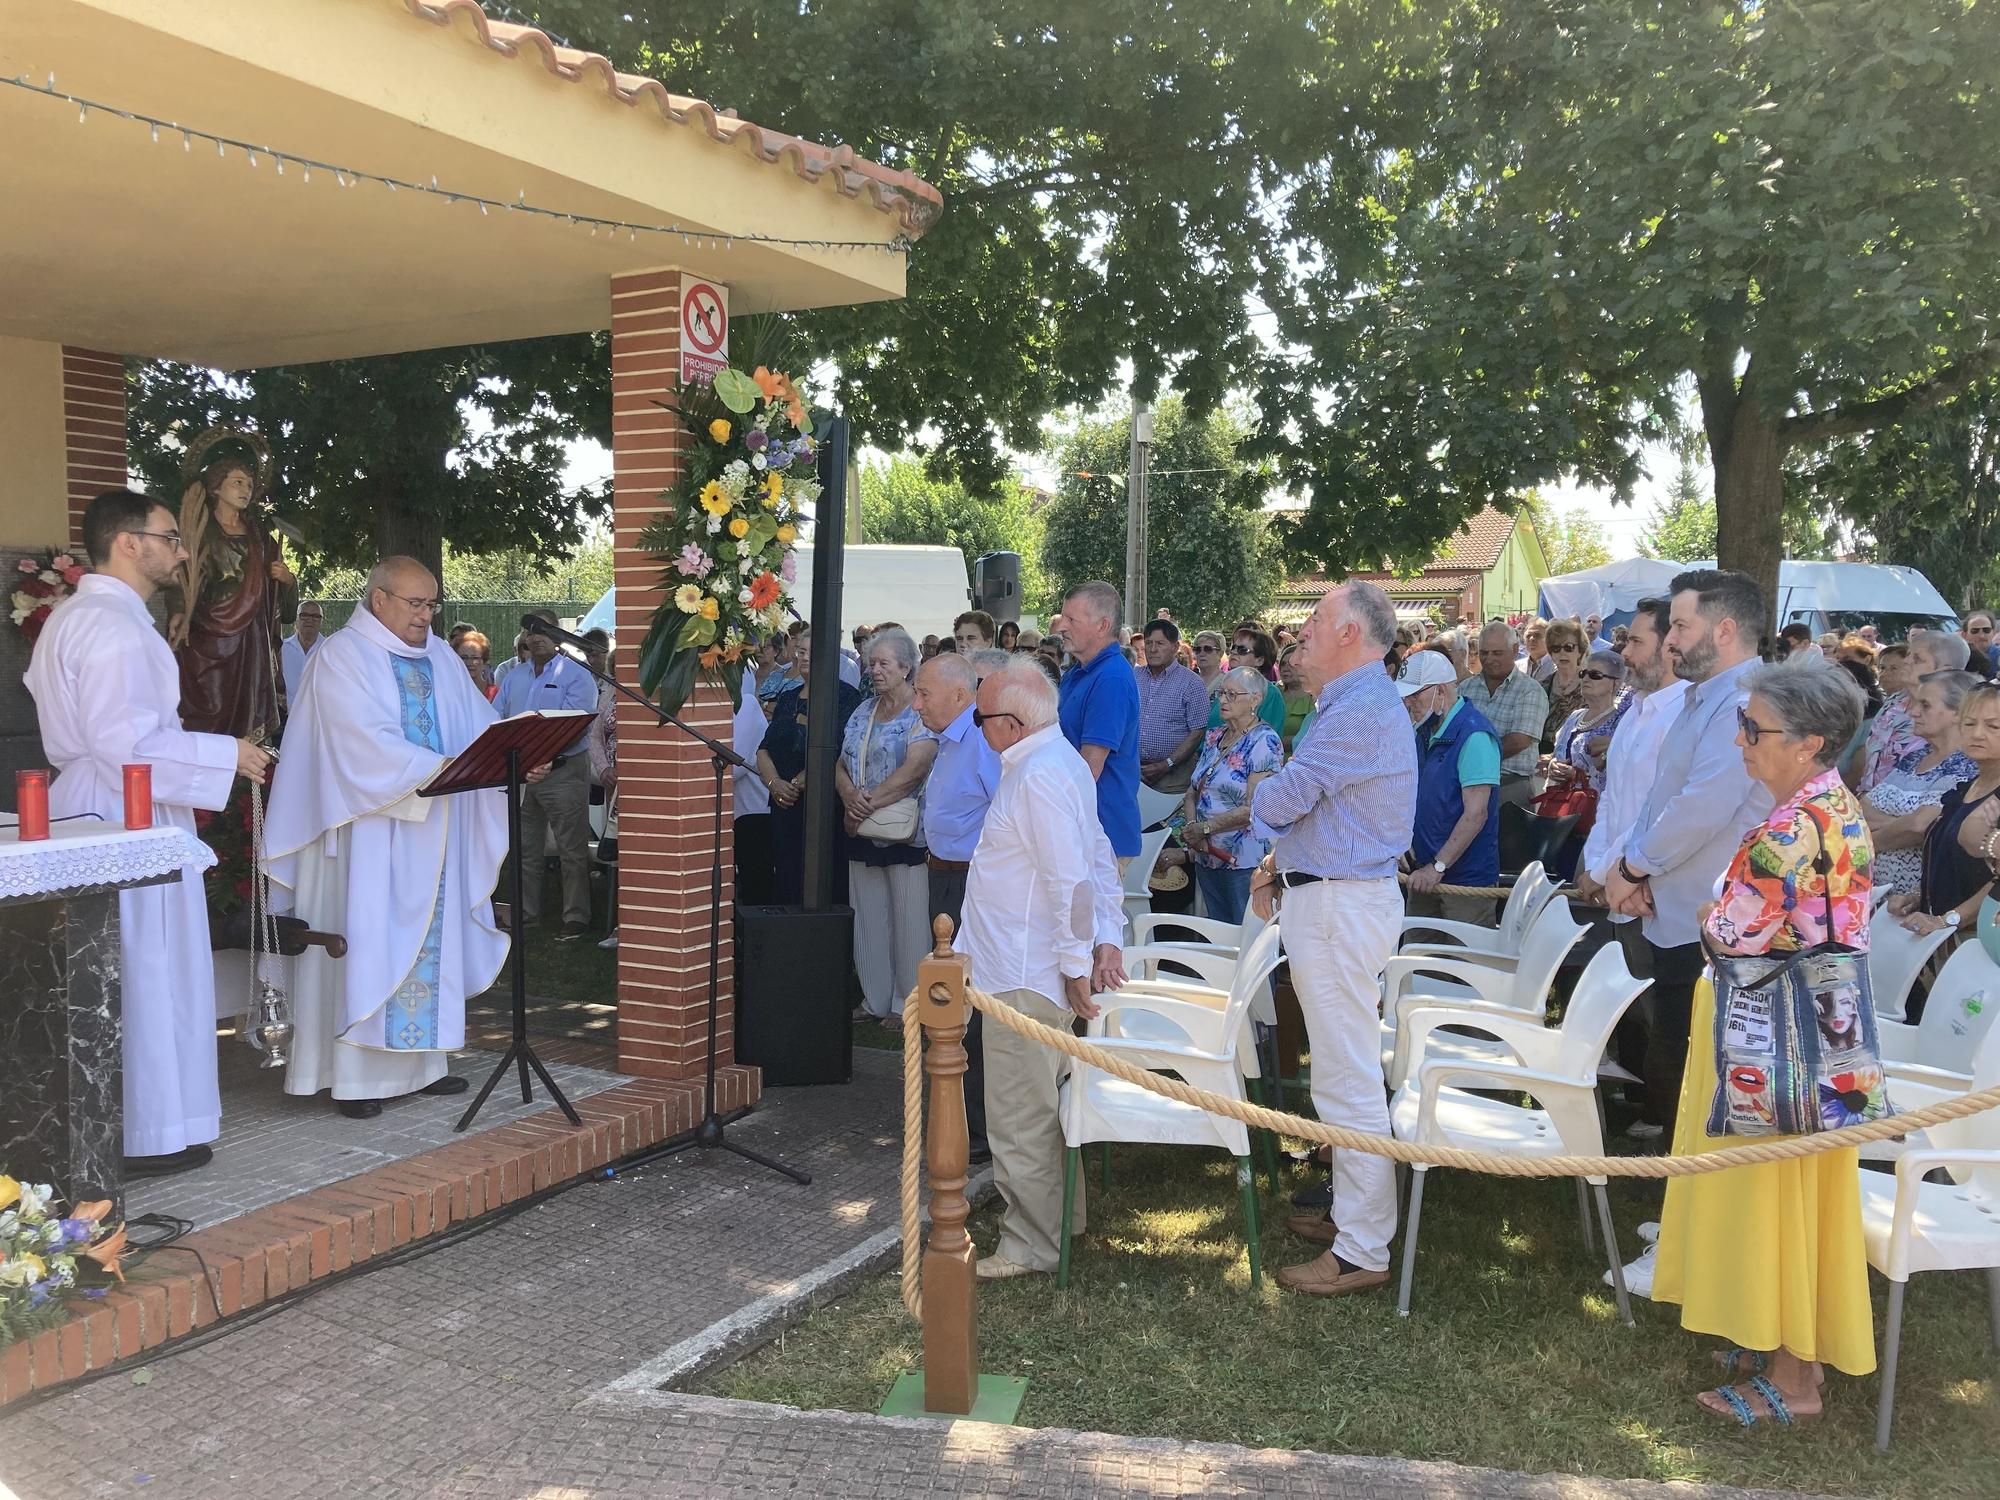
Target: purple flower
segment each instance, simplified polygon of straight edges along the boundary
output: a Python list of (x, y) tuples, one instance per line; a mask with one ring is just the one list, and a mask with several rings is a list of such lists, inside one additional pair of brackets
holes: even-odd
[(780, 575), (784, 582), (789, 583), (795, 582), (797, 569), (796, 555), (792, 551), (787, 551), (784, 557)]
[(752, 428), (745, 436), (745, 446), (753, 453), (764, 451), (769, 441), (768, 434), (759, 428)]
[(62, 1242), (66, 1248), (89, 1243), (94, 1233), (94, 1227), (89, 1221), (72, 1218), (64, 1218), (59, 1221), (62, 1232)]
[(675, 562), (676, 570), (683, 576), (706, 577), (714, 565), (713, 561), (697, 544), (691, 543), (684, 547)]
[(781, 471), (788, 467), (793, 457), (792, 453), (781, 445), (771, 449), (768, 456), (769, 469), (776, 471)]

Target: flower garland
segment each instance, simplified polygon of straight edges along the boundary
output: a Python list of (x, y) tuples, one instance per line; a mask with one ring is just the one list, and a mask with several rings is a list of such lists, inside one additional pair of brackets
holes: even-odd
[(103, 1287), (80, 1288), (79, 1277), (90, 1274), (77, 1264), (81, 1259), (123, 1281), (119, 1260), (128, 1248), (123, 1224), (108, 1231), (103, 1222), (113, 1206), (108, 1199), (79, 1204), (68, 1217), (53, 1211), (54, 1193), (48, 1184), (24, 1184), (0, 1172), (0, 1347), (60, 1323), (66, 1314), (63, 1302), (72, 1293), (101, 1298)]
[(795, 579), (794, 545), (802, 509), (821, 494), (813, 465), (816, 450), (806, 405), (788, 376), (758, 365), (752, 374), (724, 368), (712, 382), (685, 386), (674, 410), (694, 438), (681, 480), (661, 497), (670, 507), (642, 533), (641, 541), (664, 566), (661, 590), (668, 598), (656, 612), (639, 651), (639, 685), (669, 712), (678, 712), (692, 690), (698, 672), (727, 687), (732, 704), (740, 705), (744, 661), (760, 637), (784, 627), (791, 606), (788, 587)]
[(50, 549), (40, 561), (27, 556), (17, 560), (17, 570), (21, 577), (12, 596), (11, 619), (32, 648), (53, 608), (69, 596), (88, 570), (70, 554)]

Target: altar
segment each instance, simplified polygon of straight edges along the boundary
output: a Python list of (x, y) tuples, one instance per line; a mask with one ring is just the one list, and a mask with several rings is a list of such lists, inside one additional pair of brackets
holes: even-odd
[(123, 1075), (118, 892), (181, 879), (184, 868), (212, 866), (215, 858), (195, 837), (174, 826), (131, 831), (90, 820), (56, 825), (47, 840), (21, 841), (15, 828), (0, 829), (0, 990), (8, 999), (0, 1014), (0, 1146), (6, 1171), (22, 1180), (51, 1182), (65, 1202), (111, 1198), (114, 1216), (123, 1211)]

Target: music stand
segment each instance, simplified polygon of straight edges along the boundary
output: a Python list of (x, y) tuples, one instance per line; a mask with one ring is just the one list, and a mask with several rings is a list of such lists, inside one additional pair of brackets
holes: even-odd
[(572, 1125), (582, 1126), (582, 1119), (560, 1090), (529, 1043), (527, 1026), (524, 935), (521, 929), (524, 854), (521, 845), (521, 798), (524, 766), (534, 767), (549, 763), (576, 742), (588, 729), (594, 715), (578, 710), (524, 713), (492, 724), (417, 791), (418, 796), (431, 797), (504, 787), (507, 795), (508, 837), (512, 864), (509, 925), (512, 1004), (512, 1038), (507, 1051), (454, 1128), (462, 1133), (469, 1125), (510, 1065), (518, 1066), (523, 1104), (532, 1102), (530, 1066)]

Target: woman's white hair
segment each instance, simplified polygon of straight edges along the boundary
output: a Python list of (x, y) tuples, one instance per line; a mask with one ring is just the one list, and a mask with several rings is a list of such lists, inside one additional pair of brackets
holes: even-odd
[(1261, 705), (1269, 680), (1259, 671), (1250, 667), (1237, 667), (1222, 673), (1214, 686), (1214, 692), (1218, 695), (1225, 686), (1233, 687), (1249, 695), (1255, 703)]
[(869, 658), (886, 647), (905, 672), (907, 678), (913, 679), (921, 660), (920, 652), (913, 638), (903, 629), (879, 630), (870, 637), (865, 648), (865, 656)]
[(985, 677), (981, 688), (991, 688), (992, 712), (1014, 714), (1026, 734), (1036, 731), (1056, 722), (1058, 715), (1058, 695), (1056, 686), (1038, 664), (1029, 657), (1013, 656)]

